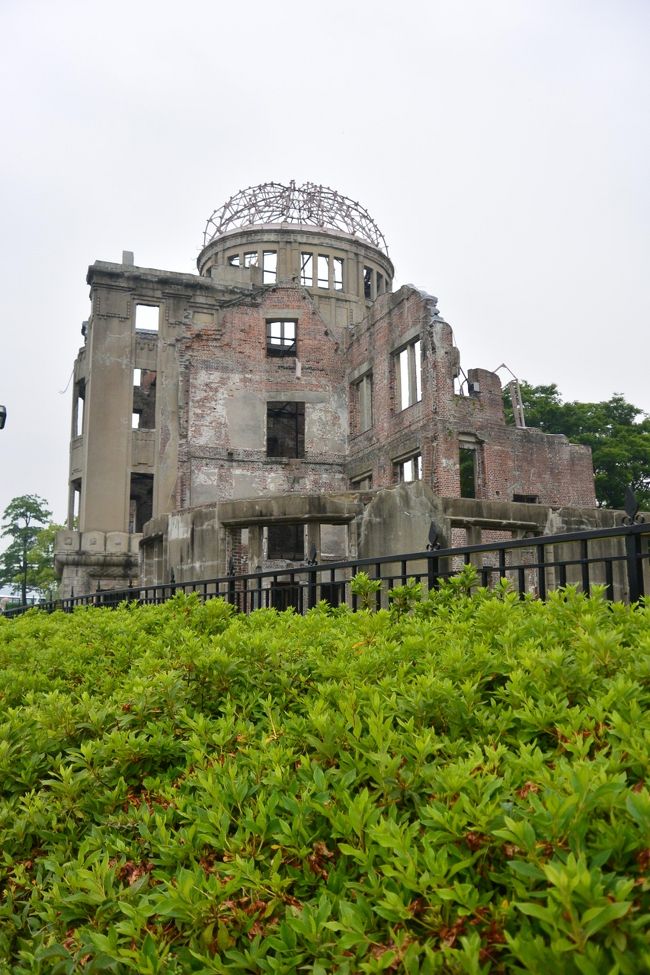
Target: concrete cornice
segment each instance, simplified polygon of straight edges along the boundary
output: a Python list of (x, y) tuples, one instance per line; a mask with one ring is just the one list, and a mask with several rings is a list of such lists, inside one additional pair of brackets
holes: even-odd
[[(196, 274), (186, 273), (99, 261), (89, 266), (86, 280), (89, 285), (108, 284), (112, 287), (133, 290), (134, 283), (162, 286), (169, 286), (186, 290), (195, 290), (208, 291), (213, 293), (227, 291), (231, 292), (235, 289), (218, 285), (209, 277)], [(242, 293), (247, 293), (250, 289), (242, 289)]]

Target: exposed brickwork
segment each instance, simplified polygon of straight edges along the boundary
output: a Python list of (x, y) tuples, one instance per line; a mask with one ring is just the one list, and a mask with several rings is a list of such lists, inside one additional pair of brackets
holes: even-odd
[[(378, 299), (366, 320), (354, 328), (346, 355), (350, 374), (361, 368), (373, 370), (373, 428), (361, 434), (350, 434), (348, 472), (352, 478), (363, 471), (371, 471), (375, 488), (394, 484), (394, 464), (399, 458), (419, 451), (423, 459), (423, 478), (438, 495), (453, 497), (460, 494), (459, 439), (476, 450), (476, 498), (512, 500), (514, 495), (535, 496), (540, 503), (595, 506), (591, 453), (587, 448), (570, 444), (565, 437), (530, 429), (518, 429), (505, 423), (500, 382), (496, 375), (481, 369), (469, 370), (468, 378), (476, 392), (462, 397), (454, 393), (454, 378), (458, 370), (458, 353), (453, 344), (451, 328), (439, 317), (434, 299), (409, 287)], [(397, 396), (397, 352), (419, 335), (422, 345), (422, 399), (403, 410)]]
[[(500, 382), (496, 375), (480, 368), (468, 371), (474, 393), (460, 396), (453, 391), (460, 358), (449, 326), (440, 318), (434, 299), (410, 287), (379, 297), (364, 321), (348, 329), (325, 324), (310, 294), (302, 287), (279, 286), (262, 292), (256, 299), (220, 311), (213, 326), (187, 325), (181, 347), (187, 449), (182, 464), (183, 483), (190, 486), (189, 504), (282, 492), (325, 493), (344, 489), (353, 479), (370, 472), (374, 488), (396, 484), (400, 460), (421, 454), (423, 479), (441, 496), (460, 496), (459, 440), (476, 451), (476, 498), (512, 500), (514, 495), (533, 496), (542, 504), (595, 505), (590, 450), (532, 429), (518, 429), (505, 423)], [(266, 402), (286, 399), (305, 402), (305, 457), (290, 459), (268, 457), (265, 438)], [(419, 340), (422, 348), (421, 400), (401, 410), (398, 352)], [(275, 357), (267, 355), (266, 321), (278, 318), (297, 321), (297, 356)], [(372, 426), (360, 433), (359, 381), (370, 372), (372, 379)]]
[[(471, 490), (477, 501), (510, 502), (515, 498), (552, 506), (596, 507), (590, 451), (563, 438), (505, 424), (499, 377), (482, 369), (468, 370), (469, 395), (454, 392), (460, 362), (450, 326), (439, 316), (436, 299), (410, 286), (373, 297), (392, 282), (392, 264), (385, 254), (351, 235), (324, 228), (278, 227), (245, 227), (210, 242), (199, 257), (199, 276), (97, 261), (88, 271), (93, 310), (75, 368), (75, 392), (85, 389), (83, 430), (73, 437), (70, 467), (70, 528), (74, 498), (80, 494), (80, 531), (126, 532), (130, 529), (134, 475), (148, 478), (140, 509), (170, 520), (164, 544), (151, 537), (151, 574), (166, 580), (168, 569), (184, 574), (189, 563), (224, 572), (231, 553), (238, 567), (245, 564), (247, 547), (208, 518), (199, 539), (178, 527), (180, 514), (237, 500), (314, 496), (325, 514), (330, 497), (355, 485), (363, 492), (421, 476), (424, 488), (451, 501)], [(300, 286), (303, 250), (343, 260), (342, 288), (333, 280)], [(229, 265), (228, 256), (277, 251), (277, 282), (265, 285), (261, 268)], [(267, 322), (295, 324), (296, 348), (269, 349)], [(136, 327), (137, 305), (159, 308), (154, 327)], [(372, 271), (369, 298), (363, 285), (366, 266)], [(140, 412), (140, 429), (132, 430), (132, 412)], [(141, 383), (134, 389), (134, 368), (141, 370)], [(71, 557), (69, 576), (73, 580), (76, 555)]]
[[(346, 486), (347, 388), (343, 350), (344, 330), (324, 323), (305, 288), (280, 286), (266, 290), (254, 302), (237, 304), (220, 312), (214, 327), (188, 325), (181, 343), (183, 407), (187, 414), (186, 452), (182, 462), (183, 482), (191, 486), (189, 504), (283, 492), (319, 493), (339, 490)], [(304, 458), (268, 457), (266, 435), (267, 403), (282, 401), (305, 403)], [(296, 355), (278, 357), (267, 354), (267, 320), (295, 320), (297, 339)]]

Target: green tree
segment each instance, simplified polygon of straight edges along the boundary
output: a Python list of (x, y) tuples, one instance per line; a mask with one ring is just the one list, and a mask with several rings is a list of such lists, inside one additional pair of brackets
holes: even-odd
[[(535, 386), (522, 381), (521, 390), (527, 426), (538, 428), (546, 432), (564, 434), (573, 442), (589, 446), (592, 450), (597, 501), (601, 506), (623, 508), (626, 485), (632, 485), (641, 508), (650, 508), (650, 418), (637, 407), (627, 402), (622, 395), (616, 394), (606, 401), (596, 403), (564, 402), (556, 384)], [(506, 393), (506, 413), (512, 420), (512, 406)]]
[(58, 587), (58, 580), (54, 566), (54, 550), (57, 533), (66, 527), (56, 523), (51, 523), (39, 531), (35, 543), (27, 554), (28, 567), (27, 582), (28, 589), (38, 591), (42, 598), (48, 600), (55, 599)]
[(14, 498), (4, 510), (1, 536), (10, 539), (9, 545), (0, 556), (0, 584), (10, 584), (16, 591), (20, 591), (22, 604), (27, 603), (27, 592), (30, 587), (30, 553), (36, 544), (39, 535), (50, 522), (52, 514), (47, 506), (47, 502), (37, 495), (25, 495)]

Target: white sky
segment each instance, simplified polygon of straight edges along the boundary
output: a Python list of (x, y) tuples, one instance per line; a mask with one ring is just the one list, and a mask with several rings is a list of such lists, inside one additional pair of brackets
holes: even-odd
[(0, 73), (3, 150), (0, 154), (1, 236), (0, 399), (10, 414), (0, 437), (0, 512), (16, 494), (37, 493), (48, 499), (58, 521), (66, 511), (71, 392), (64, 394), (89, 308), (86, 269), (95, 259), (119, 261), (123, 249), (133, 250), (139, 265), (193, 272), (207, 216), (240, 188), (263, 182), (312, 181), (330, 186), (364, 204), (387, 237), (398, 284), (413, 282), (439, 297), (440, 311), (454, 328), (463, 368), (507, 366), (532, 383), (557, 383), (565, 399), (601, 400), (616, 392), (650, 412), (646, 359), (650, 298), (648, 262), (650, 251), (650, 1), (640, 0), (429, 0), (425, 2), (266, 0), (171, 2), (164, 0), (0, 0)]

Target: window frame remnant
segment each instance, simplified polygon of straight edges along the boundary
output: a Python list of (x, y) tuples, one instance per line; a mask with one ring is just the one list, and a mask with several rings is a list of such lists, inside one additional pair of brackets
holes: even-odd
[[(159, 334), (160, 305), (141, 302), (136, 302), (135, 307), (135, 331), (148, 332), (152, 334)], [(153, 315), (155, 309), (156, 315)]]
[(415, 452), (394, 461), (395, 479), (397, 483), (412, 483), (423, 479), (423, 472), (422, 455), (420, 451)]
[(397, 351), (394, 355), (395, 376), (397, 412), (401, 412), (422, 400), (422, 340), (418, 337)]
[(372, 488), (373, 480), (372, 471), (367, 472), (350, 479), (350, 486), (352, 490), (360, 491), (371, 490)]
[(263, 284), (272, 284), (277, 282), (277, 262), (278, 252), (274, 250), (272, 251), (263, 251)]
[(458, 441), (459, 455), (459, 483), (460, 497), (474, 499), (480, 497), (481, 469), (481, 444), (475, 437), (467, 436), (460, 436)]
[(305, 402), (267, 401), (266, 456), (272, 458), (305, 458)]
[(363, 266), (362, 277), (364, 298), (370, 301), (373, 297), (373, 269), (368, 266)]
[(332, 257), (332, 277), (333, 289), (336, 291), (344, 291), (344, 262), (343, 258), (337, 257)]
[(295, 356), (297, 352), (297, 319), (266, 319), (266, 354), (270, 357), (278, 357)]
[(267, 526), (267, 557), (270, 561), (281, 560), (298, 562), (305, 560), (305, 526), (301, 523), (276, 522)]
[[(142, 368), (134, 368), (133, 373), (132, 429), (154, 430), (156, 425), (156, 400), (157, 370)], [(138, 375), (140, 382), (136, 382)]]
[(356, 416), (356, 433), (363, 433), (372, 428), (373, 424), (373, 377), (371, 369), (353, 383), (353, 394), (355, 398)]
[(84, 432), (85, 414), (85, 379), (80, 379), (75, 383), (74, 390), (73, 417), (73, 437), (78, 437), (82, 436)]
[(310, 252), (302, 252), (300, 258), (300, 284), (307, 287), (313, 287), (314, 254)]
[(70, 487), (68, 511), (68, 528), (71, 530), (78, 526), (81, 506), (82, 478), (78, 477), (70, 481)]

